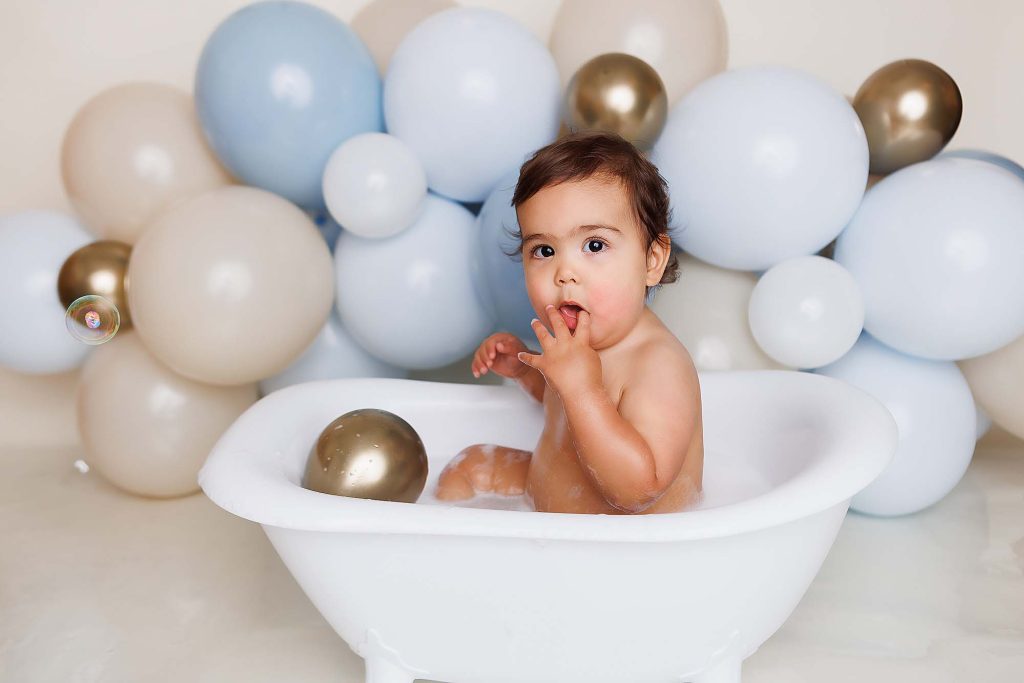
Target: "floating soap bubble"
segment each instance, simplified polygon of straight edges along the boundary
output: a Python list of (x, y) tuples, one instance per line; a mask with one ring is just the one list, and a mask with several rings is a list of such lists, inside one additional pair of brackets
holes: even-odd
[(120, 314), (117, 308), (109, 299), (96, 295), (85, 295), (77, 299), (68, 307), (65, 320), (66, 326), (70, 333), (77, 339), (87, 344), (94, 345), (105, 343), (114, 337), (120, 327)]

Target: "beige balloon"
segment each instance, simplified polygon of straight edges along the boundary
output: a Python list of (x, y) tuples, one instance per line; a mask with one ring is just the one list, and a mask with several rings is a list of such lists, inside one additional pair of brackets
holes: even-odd
[(351, 21), (351, 27), (367, 46), (382, 77), (386, 74), (390, 59), (402, 39), (422, 20), (435, 13), (457, 6), (450, 0), (374, 0), (365, 6)]
[(102, 476), (118, 487), (134, 494), (152, 497), (174, 497), (198, 492), (197, 474), (216, 441), (238, 416), (258, 399), (256, 384), (228, 387), (218, 387), (193, 381), (178, 375), (152, 357), (134, 332), (120, 332), (114, 339), (96, 348), (83, 368), (77, 390), (76, 405), (78, 428), (86, 454), (86, 462)]
[(231, 176), (221, 165), (207, 145), (197, 119), (191, 95), (174, 87), (156, 83), (128, 83), (102, 92), (91, 99), (77, 112), (65, 134), (61, 152), (62, 177), (66, 193), (83, 221), (100, 237), (134, 245), (142, 231), (163, 209), (180, 200), (232, 182)]
[(1024, 439), (1024, 335), (1010, 344), (984, 355), (957, 362), (966, 378), (976, 401), (995, 424), (1018, 437)]
[(226, 186), (172, 206), (147, 229), (133, 249), (127, 277), (128, 299), (136, 330), (151, 353), (180, 374), (198, 381), (227, 385), (257, 381), (282, 371), (309, 346), (325, 323), (333, 303), (334, 283), (332, 259), (328, 246), (309, 217), (294, 204), (265, 190), (244, 186)]
[(563, 0), (554, 21), (549, 46), (558, 67), (564, 89), (578, 69), (590, 59), (604, 53), (619, 52), (630, 54), (643, 60), (657, 71), (665, 85), (669, 106), (676, 102), (698, 83), (726, 68), (728, 59), (728, 38), (725, 18), (718, 0), (634, 0), (630, 2), (619, 0)]
[(649, 307), (680, 340), (688, 350), (698, 370), (790, 369), (769, 357), (758, 345), (750, 329), (748, 319), (749, 299), (758, 279), (755, 274), (745, 271), (725, 269), (705, 263), (687, 254), (680, 254), (680, 277), (675, 283), (663, 285)]

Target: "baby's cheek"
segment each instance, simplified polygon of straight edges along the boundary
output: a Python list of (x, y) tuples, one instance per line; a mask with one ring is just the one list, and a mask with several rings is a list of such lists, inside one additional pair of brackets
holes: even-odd
[(588, 293), (592, 308), (596, 309), (603, 318), (610, 320), (621, 320), (628, 316), (634, 315), (637, 304), (635, 297), (625, 288), (608, 284), (601, 284), (593, 286)]

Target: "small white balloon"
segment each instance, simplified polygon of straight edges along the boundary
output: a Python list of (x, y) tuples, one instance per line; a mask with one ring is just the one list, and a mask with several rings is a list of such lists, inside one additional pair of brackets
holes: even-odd
[(366, 133), (350, 138), (333, 152), (326, 165), (323, 177), (323, 191), (326, 204), (331, 215), (345, 230), (367, 238), (381, 238), (393, 235), (407, 228), (415, 219), (425, 197), (427, 188), (425, 172), (421, 163), (409, 146), (397, 138), (383, 133)]
[(679, 254), (679, 280), (652, 291), (654, 295), (649, 307), (685, 346), (699, 370), (781, 369), (786, 368), (764, 353), (751, 334), (748, 322), (748, 311), (751, 293), (756, 283), (756, 278), (752, 273), (721, 268), (703, 262), (687, 254)]
[(888, 347), (864, 333), (848, 354), (838, 361), (815, 371), (821, 374), (844, 380), (874, 396), (891, 412), (899, 429), (899, 445), (892, 461), (882, 474), (852, 499), (851, 510), (881, 516), (895, 516), (913, 513), (933, 505), (947, 495), (962, 478), (972, 458), (976, 440), (976, 408), (967, 381), (955, 363), (922, 359), (906, 355)]
[(382, 362), (357, 344), (346, 331), (335, 309), (309, 348), (282, 372), (263, 380), (259, 384), (262, 395), (302, 382), (340, 378), (363, 377), (380, 377), (403, 378), (407, 375), (405, 370)]
[(477, 248), (478, 235), (473, 214), (460, 204), (428, 193), (419, 219), (405, 231), (386, 239), (368, 239), (342, 231), (335, 249), (336, 302), (343, 326), (358, 344), (386, 363), (408, 369), (431, 369), (452, 363), (473, 351), (494, 325), (482, 302), (482, 294), (476, 291), (470, 270), (471, 256)]
[(782, 364), (798, 368), (815, 368), (836, 361), (852, 348), (863, 328), (864, 308), (859, 290), (851, 275), (836, 262), (820, 256), (803, 256), (784, 261), (774, 266), (761, 276), (751, 295), (749, 309), (749, 320), (752, 334), (762, 349), (770, 356)]
[(910, 355), (939, 360), (956, 360), (990, 353), (1024, 334), (1024, 185), (1017, 176), (992, 162), (944, 156), (906, 167), (885, 177), (868, 191), (855, 216), (837, 240), (833, 258), (850, 272), (861, 288), (865, 307), (865, 330), (885, 344)]
[(672, 239), (685, 251), (710, 264), (742, 270), (764, 270), (786, 258), (816, 253), (838, 235), (857, 209), (867, 181), (869, 157), (867, 139), (856, 112), (843, 95), (815, 76), (792, 68), (761, 66), (728, 70), (701, 82), (673, 108), (662, 134), (652, 152), (652, 159), (669, 184), (673, 213)]
[(58, 297), (57, 282), (60, 269), (68, 257), (79, 248), (96, 240), (74, 217), (55, 211), (31, 210), (0, 216), (0, 290), (12, 305), (7, 311), (0, 349), (0, 364), (15, 371), (28, 374), (54, 374), (68, 371), (81, 365), (93, 347), (81, 342), (69, 333), (66, 324), (66, 310)]

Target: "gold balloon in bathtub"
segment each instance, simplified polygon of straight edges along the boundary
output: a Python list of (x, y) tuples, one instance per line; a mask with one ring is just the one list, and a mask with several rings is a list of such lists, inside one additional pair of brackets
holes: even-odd
[(303, 484), (305, 488), (319, 492), (352, 497), (411, 503), (416, 502), (425, 487), (428, 471), (428, 461), (422, 441), (410, 424), (396, 414), (384, 410), (367, 408), (349, 412), (332, 421), (321, 433), (309, 457)]

